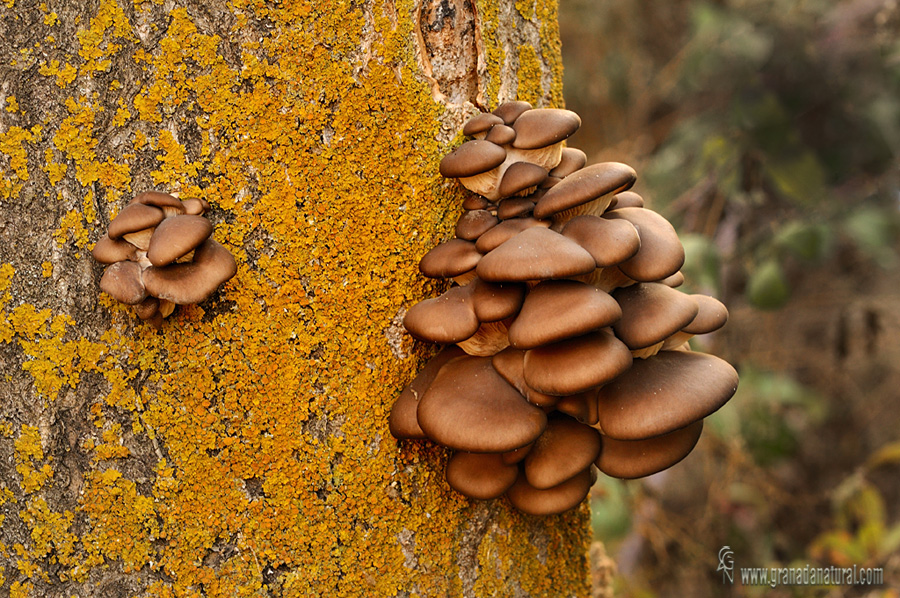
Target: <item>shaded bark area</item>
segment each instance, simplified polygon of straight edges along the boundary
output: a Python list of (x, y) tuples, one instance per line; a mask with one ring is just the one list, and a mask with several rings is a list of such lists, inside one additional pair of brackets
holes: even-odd
[[(421, 443), (397, 443), (387, 431), (386, 417), (393, 400), (433, 349), (412, 341), (399, 328), (399, 312), (437, 290), (417, 275), (417, 259), (451, 232), (463, 194), (439, 177), (437, 165), (469, 115), (519, 95), (545, 106), (561, 102), (558, 34), (554, 2), (259, 2), (252, 0), (39, 2), (7, 0), (0, 8), (0, 354), (0, 592), (18, 596), (302, 596), (587, 595), (587, 509), (546, 519), (521, 516), (502, 501), (477, 504), (453, 494), (442, 479), (444, 451)], [(207, 199), (215, 237), (238, 260), (238, 275), (201, 306), (183, 306), (156, 332), (98, 290), (102, 267), (90, 258), (90, 248), (134, 193), (151, 188)]]

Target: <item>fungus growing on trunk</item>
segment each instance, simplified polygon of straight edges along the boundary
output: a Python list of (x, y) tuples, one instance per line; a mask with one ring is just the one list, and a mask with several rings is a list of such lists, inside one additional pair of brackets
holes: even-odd
[(401, 394), (390, 414), (390, 430), (396, 438), (430, 440), (453, 450), (445, 475), (451, 488), (473, 499), (492, 499), (505, 494), (513, 506), (528, 514), (548, 515), (574, 508), (586, 497), (598, 470), (615, 477), (645, 477), (678, 462), (691, 451), (700, 435), (703, 418), (723, 405), (737, 389), (737, 373), (722, 359), (690, 351), (686, 342), (692, 335), (709, 333), (726, 323), (727, 309), (714, 298), (680, 292), (684, 250), (673, 227), (660, 215), (644, 207), (644, 199), (629, 189), (637, 179), (633, 168), (615, 161), (585, 167), (585, 153), (562, 145), (581, 123), (576, 114), (564, 110), (536, 109), (526, 102), (507, 102), (489, 114), (473, 116), (462, 131), (471, 138), (441, 161), (441, 172), (476, 194), (466, 196), (454, 237), (424, 255), (418, 267), (423, 275), (457, 281), (442, 296), (412, 305), (403, 323), (417, 339), (447, 344)]
[(99, 239), (92, 250), (93, 259), (108, 266), (100, 281), (100, 288), (116, 300), (134, 306), (139, 318), (159, 329), (177, 304), (190, 304), (203, 302), (221, 285), (235, 275), (237, 268), (235, 260), (228, 250), (210, 238), (213, 231), (212, 224), (203, 216), (210, 206), (205, 200), (194, 198), (182, 200), (170, 194), (154, 191), (139, 193), (110, 223), (107, 234)]

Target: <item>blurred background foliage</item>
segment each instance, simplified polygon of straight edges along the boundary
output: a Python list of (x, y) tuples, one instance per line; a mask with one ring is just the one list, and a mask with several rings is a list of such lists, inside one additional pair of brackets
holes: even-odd
[[(741, 370), (741, 387), (731, 403), (711, 418), (693, 456), (667, 472), (639, 481), (600, 480), (594, 492), (593, 515), (596, 533), (617, 566), (616, 596), (900, 596), (900, 203), (900, 7), (897, 0), (561, 0), (566, 106), (580, 114), (585, 124), (569, 143), (586, 151), (590, 162), (623, 161), (636, 167), (640, 178), (635, 190), (676, 225), (686, 247), (687, 290), (717, 295), (729, 308), (732, 320), (719, 334), (697, 340), (697, 348), (724, 356)], [(726, 544), (734, 550), (736, 566), (852, 565), (884, 567), (884, 587), (756, 588), (722, 584), (717, 551)]]

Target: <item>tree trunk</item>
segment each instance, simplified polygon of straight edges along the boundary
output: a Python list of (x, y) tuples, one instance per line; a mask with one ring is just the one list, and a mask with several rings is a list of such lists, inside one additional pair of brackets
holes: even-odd
[[(439, 290), (417, 273), (417, 260), (450, 233), (464, 195), (455, 183), (441, 180), (437, 167), (467, 117), (515, 96), (546, 107), (562, 103), (555, 0), (302, 1), (222, 0), (92, 0), (88, 2), (5, 0), (0, 5), (0, 349), (0, 593), (21, 596), (587, 596), (588, 510), (544, 518), (521, 516), (504, 501), (472, 502), (452, 493), (442, 478), (445, 450), (420, 442), (396, 442), (387, 430), (387, 411), (434, 348), (412, 341), (399, 325), (404, 309)], [(237, 259), (238, 274), (201, 306), (181, 306), (157, 331), (98, 289), (102, 268), (89, 253), (116, 213), (139, 191), (153, 188), (208, 200), (215, 236)]]

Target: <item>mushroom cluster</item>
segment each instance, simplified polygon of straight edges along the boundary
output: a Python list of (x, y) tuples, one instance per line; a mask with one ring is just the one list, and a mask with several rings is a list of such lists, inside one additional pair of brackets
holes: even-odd
[(584, 152), (563, 145), (581, 123), (571, 110), (534, 109), (527, 102), (509, 102), (469, 120), (462, 132), (471, 138), (441, 160), (440, 171), (474, 193), (466, 198), (452, 239), (433, 248), (420, 260), (420, 272), (427, 277), (449, 279), (457, 283), (442, 295), (411, 306), (404, 319), (404, 326), (414, 338), (446, 345), (400, 394), (388, 418), (391, 432), (397, 439), (429, 439), (452, 450), (445, 474), (450, 487), (473, 499), (492, 499), (504, 495), (522, 512), (540, 515), (560, 513), (578, 505), (587, 495), (598, 470), (613, 477), (637, 479), (673, 466), (692, 450), (700, 435), (703, 418), (720, 408), (737, 391), (738, 375), (727, 361), (691, 350), (687, 341), (694, 335), (712, 332), (725, 324), (728, 310), (714, 297), (682, 293), (684, 250), (672, 225), (630, 190), (637, 174), (626, 164), (610, 162), (587, 166)]
[(237, 269), (235, 260), (228, 250), (211, 238), (213, 226), (204, 216), (211, 206), (203, 199), (191, 198), (182, 200), (170, 194), (154, 191), (147, 191), (139, 194), (111, 221), (107, 233), (99, 239), (91, 252), (95, 260), (108, 265), (100, 281), (100, 289), (121, 302), (133, 306), (138, 317), (157, 328), (161, 327), (163, 320), (173, 312), (175, 305), (201, 303), (222, 284), (235, 275)]

